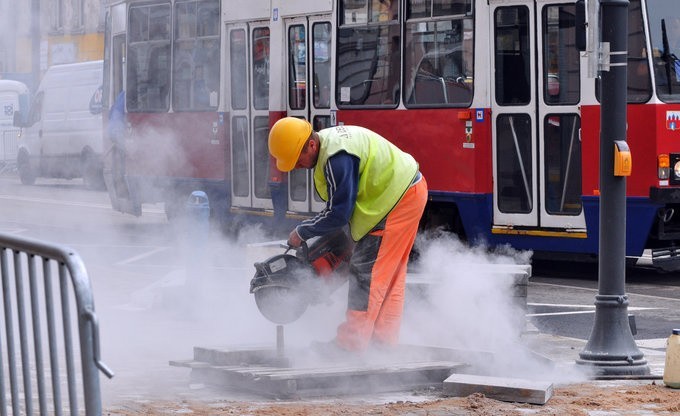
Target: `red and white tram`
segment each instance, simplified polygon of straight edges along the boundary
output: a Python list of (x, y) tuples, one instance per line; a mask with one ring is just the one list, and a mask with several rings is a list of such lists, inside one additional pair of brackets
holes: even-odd
[[(268, 127), (285, 115), (308, 118), (316, 128), (340, 124), (358, 124), (374, 129), (417, 158), (431, 190), (422, 227), (443, 227), (474, 243), (509, 246), (555, 255), (596, 257), (598, 249), (599, 219), (599, 80), (587, 77), (587, 58), (578, 49), (575, 1), (539, 0), (131, 0), (110, 2), (107, 16), (105, 93), (110, 106), (120, 90), (125, 90), (126, 137), (110, 153), (106, 171), (112, 203), (117, 210), (140, 215), (142, 202), (165, 202), (168, 215), (174, 216), (191, 190), (207, 191), (213, 213), (227, 223), (251, 214), (283, 225), (284, 219), (310, 215), (324, 206), (312, 189), (310, 172), (299, 171), (283, 174), (274, 169), (267, 151)], [(630, 0), (628, 48), (628, 141), (635, 164), (627, 183), (626, 255), (637, 258), (650, 249), (656, 266), (674, 271), (680, 264), (680, 60), (680, 11), (671, 0)]]

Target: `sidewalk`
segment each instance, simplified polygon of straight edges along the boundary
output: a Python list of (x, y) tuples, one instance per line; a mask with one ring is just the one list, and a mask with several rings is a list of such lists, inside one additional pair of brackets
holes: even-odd
[[(541, 354), (555, 362), (555, 364), (566, 368), (577, 367), (583, 367), (576, 364), (576, 360), (580, 358), (579, 355), (587, 344), (587, 340), (559, 336), (543, 333), (529, 325), (528, 331), (521, 335), (527, 346), (537, 353)], [(646, 360), (650, 370), (650, 376), (622, 378), (629, 380), (633, 379), (662, 380), (665, 362), (666, 338), (663, 339), (636, 340), (636, 344)], [(608, 381), (616, 381), (614, 378)]]

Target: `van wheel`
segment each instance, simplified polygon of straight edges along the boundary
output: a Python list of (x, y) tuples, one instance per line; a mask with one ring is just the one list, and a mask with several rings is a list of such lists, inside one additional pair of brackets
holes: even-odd
[(22, 153), (19, 157), (17, 163), (17, 168), (19, 175), (20, 180), (23, 185), (31, 185), (35, 184), (36, 179), (37, 175), (36, 174), (31, 167), (28, 158), (28, 156)]

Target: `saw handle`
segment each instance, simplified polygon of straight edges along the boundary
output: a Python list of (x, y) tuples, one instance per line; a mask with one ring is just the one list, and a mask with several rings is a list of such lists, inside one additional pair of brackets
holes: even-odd
[(301, 245), (300, 246), (297, 251), (297, 256), (303, 260), (308, 261), (309, 261), (309, 249), (307, 244), (306, 241), (302, 241)]
[(296, 257), (302, 260), (308, 261), (309, 259), (308, 254), (309, 256), (309, 249), (306, 241), (302, 241), (301, 245), (297, 248), (292, 246), (286, 242), (281, 244), (281, 247), (287, 249), (283, 254), (288, 254), (292, 250), (296, 250)]

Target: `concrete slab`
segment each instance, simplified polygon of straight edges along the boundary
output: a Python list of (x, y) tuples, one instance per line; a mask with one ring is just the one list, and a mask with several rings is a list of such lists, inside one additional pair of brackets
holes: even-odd
[[(224, 387), (229, 390), (250, 392), (267, 397), (284, 398), (316, 397), (320, 396), (378, 392), (403, 391), (430, 387), (441, 388), (442, 381), (455, 372), (465, 368), (465, 363), (453, 359), (459, 352), (448, 352), (444, 349), (413, 346), (406, 346), (388, 354), (377, 356), (352, 357), (339, 359), (324, 357), (309, 358), (313, 353), (308, 350), (288, 350), (285, 357), (281, 357), (275, 349), (259, 348), (246, 349), (230, 348), (212, 348), (194, 347), (194, 359), (171, 361), (170, 366), (192, 368), (192, 381)], [(287, 357), (305, 357), (304, 362), (297, 362)]]
[(462, 374), (454, 374), (443, 381), (443, 394), (449, 396), (462, 397), (477, 393), (482, 393), (487, 397), (492, 399), (509, 402), (517, 402), (543, 405), (549, 400), (553, 393), (553, 384), (549, 382), (499, 377), (486, 376)]

